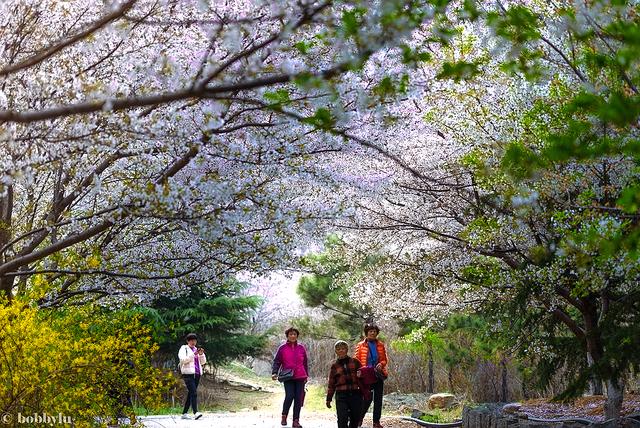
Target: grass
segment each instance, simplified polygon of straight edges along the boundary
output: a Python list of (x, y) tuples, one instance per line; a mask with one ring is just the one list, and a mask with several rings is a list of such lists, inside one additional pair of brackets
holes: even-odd
[(331, 412), (335, 411), (333, 407), (335, 403), (332, 403), (332, 409), (326, 408), (326, 388), (324, 384), (315, 384), (307, 383), (307, 391), (305, 399), (304, 406), (305, 411), (318, 412)]
[[(198, 406), (200, 411), (217, 412), (233, 412), (262, 409), (272, 408), (276, 394), (272, 391), (279, 391), (280, 385), (276, 382), (272, 381), (270, 377), (257, 375), (250, 369), (237, 362), (220, 367), (215, 380), (208, 376), (202, 378), (198, 390)], [(163, 407), (150, 411), (144, 408), (134, 408), (136, 415), (145, 415), (150, 414), (163, 415), (180, 414), (182, 410), (182, 405), (186, 392), (182, 379), (176, 374), (176, 389), (175, 401), (165, 402)], [(249, 390), (233, 383), (219, 383), (223, 378), (244, 383), (262, 388), (261, 391)]]
[(429, 411), (424, 415), (419, 418), (427, 422), (442, 423), (450, 422), (461, 419), (462, 415), (463, 405), (459, 405), (450, 409), (434, 409)]
[(237, 362), (232, 362), (220, 367), (219, 371), (223, 374), (225, 373), (241, 379), (249, 383), (259, 383), (257, 384), (272, 383), (271, 378), (267, 376), (260, 376), (256, 374), (253, 370)]

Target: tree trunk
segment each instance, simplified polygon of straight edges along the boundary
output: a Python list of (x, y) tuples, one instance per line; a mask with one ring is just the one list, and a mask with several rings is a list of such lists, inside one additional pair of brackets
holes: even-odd
[[(601, 331), (598, 324), (599, 317), (598, 314), (598, 305), (590, 298), (580, 299), (583, 303), (582, 313), (585, 327), (585, 334), (587, 357), (587, 364), (591, 366), (601, 360), (604, 353), (603, 343), (601, 337)], [(589, 380), (591, 394), (598, 394), (598, 390), (602, 395), (602, 381), (595, 375)]]
[(430, 346), (428, 353), (428, 381), (427, 392), (429, 393), (433, 393), (435, 389), (434, 367), (433, 354), (431, 347)]
[[(603, 395), (603, 384), (600, 378), (595, 375), (592, 375), (589, 381), (589, 392), (588, 390), (589, 395)], [(593, 358), (590, 352), (587, 352), (587, 361), (588, 367), (592, 367), (594, 362)]]
[(619, 418), (623, 401), (624, 387), (623, 383), (620, 378), (617, 377), (607, 380), (607, 399), (605, 403), (605, 418), (608, 419)]
[(522, 378), (521, 383), (522, 392), (524, 400), (528, 400), (530, 398), (529, 393), (529, 391), (526, 382), (525, 376), (523, 374)]
[(508, 381), (507, 383), (508, 378), (507, 363), (506, 357), (504, 354), (501, 359), (502, 384), (501, 385), (501, 402), (506, 403), (508, 399)]
[[(13, 186), (8, 186), (6, 194), (0, 198), (0, 248), (5, 247), (10, 241), (12, 237), (11, 231), (13, 206)], [(11, 300), (14, 281), (14, 277), (0, 276), (0, 297), (6, 297)], [(4, 263), (6, 260), (5, 254), (0, 254), (0, 264)]]
[(4, 276), (6, 277), (0, 277), (0, 298), (5, 297), (9, 300), (13, 299), (12, 298), (12, 292), (14, 280), (14, 276), (8, 277)]
[(449, 392), (453, 394), (454, 393), (453, 382), (453, 367), (449, 367), (448, 374), (448, 382), (450, 391)]

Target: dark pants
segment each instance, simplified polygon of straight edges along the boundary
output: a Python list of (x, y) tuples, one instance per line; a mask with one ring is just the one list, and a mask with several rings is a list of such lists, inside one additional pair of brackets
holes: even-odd
[(184, 381), (187, 388), (187, 395), (185, 404), (183, 410), (183, 414), (187, 413), (190, 406), (191, 406), (194, 414), (198, 412), (197, 405), (197, 389), (199, 382), (201, 376), (199, 374), (191, 375), (187, 375), (183, 374), (182, 376)]
[(359, 390), (357, 391), (336, 391), (336, 410), (338, 422), (338, 428), (357, 428), (361, 418), (363, 401), (362, 394)]
[(288, 415), (292, 402), (293, 404), (293, 419), (295, 420), (299, 419), (300, 415), (300, 411), (302, 406), (302, 396), (304, 391), (304, 387), (305, 383), (304, 380), (292, 380), (283, 382), (284, 387), (285, 391), (285, 396), (282, 413), (284, 415)]
[(384, 384), (383, 380), (378, 380), (377, 382), (371, 385), (372, 393), (371, 399), (363, 402), (362, 419), (367, 412), (373, 400), (373, 423), (379, 423), (381, 418), (382, 409), (382, 405), (383, 391)]

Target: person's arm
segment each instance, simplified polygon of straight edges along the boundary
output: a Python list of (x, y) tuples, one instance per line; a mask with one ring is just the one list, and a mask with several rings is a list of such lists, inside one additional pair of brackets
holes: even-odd
[[(361, 352), (362, 342), (358, 342), (360, 343), (357, 343), (354, 349), (353, 358), (357, 360), (361, 363), (362, 366), (366, 365), (366, 359), (364, 363), (361, 360)], [(367, 346), (365, 342), (364, 346)]]
[(178, 353), (178, 356), (181, 364), (186, 364), (194, 361), (194, 355), (186, 345), (183, 345), (180, 349)]
[(386, 348), (384, 344), (384, 343), (381, 342), (382, 346), (382, 352), (380, 352), (380, 354), (378, 358), (379, 360), (379, 362), (383, 368), (387, 366), (388, 365), (388, 361), (386, 353)]
[(277, 375), (282, 364), (282, 355), (281, 357), (282, 350), (282, 346), (280, 346), (277, 350), (274, 356), (274, 359), (272, 365), (272, 378)]
[(207, 361), (206, 356), (203, 349), (203, 353), (198, 355), (199, 361), (201, 367), (207, 364)]
[(306, 373), (308, 377), (309, 375), (308, 358), (307, 355), (306, 348), (303, 348), (304, 352), (303, 365)]
[(336, 365), (332, 364), (328, 378), (327, 389), (326, 401), (327, 407), (331, 407), (330, 404), (332, 400), (333, 396), (335, 392), (335, 383), (336, 371), (335, 366)]
[(356, 370), (357, 382), (358, 386), (362, 392), (363, 391), (365, 390), (366, 386), (363, 381), (363, 379), (361, 375), (361, 368), (363, 367), (359, 360), (358, 360), (354, 358)]

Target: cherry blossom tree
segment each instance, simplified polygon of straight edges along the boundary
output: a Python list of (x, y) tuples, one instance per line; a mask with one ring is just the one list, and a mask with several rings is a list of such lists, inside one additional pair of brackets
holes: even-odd
[[(399, 125), (388, 126), (387, 150), (399, 160), (386, 167), (391, 178), (379, 193), (366, 196), (348, 228), (370, 232), (359, 240), (385, 246), (390, 254), (388, 265), (367, 276), (373, 279), (361, 284), (359, 297), (381, 311), (395, 311), (420, 318), (438, 320), (450, 310), (491, 310), (497, 315), (495, 329), (509, 334), (517, 351), (538, 355), (544, 362), (579, 361), (569, 393), (577, 394), (594, 374), (606, 380), (608, 399), (605, 416), (618, 418), (622, 399), (622, 379), (631, 366), (635, 367), (637, 311), (638, 262), (633, 238), (638, 215), (630, 191), (637, 179), (635, 153), (628, 143), (636, 139), (635, 74), (619, 57), (633, 58), (628, 36), (633, 27), (635, 6), (552, 4), (500, 3), (484, 15), (486, 26), (462, 25), (452, 36), (449, 49), (441, 49), (435, 58), (446, 63), (456, 57), (456, 66), (442, 67), (450, 81), (430, 85), (425, 102), (416, 102), (429, 127), (401, 119)], [(416, 138), (416, 129), (423, 129), (423, 138)], [(606, 60), (611, 68), (602, 72)]]
[[(0, 289), (8, 298), (27, 289), (41, 289), (40, 305), (51, 306), (77, 299), (172, 293), (244, 270), (256, 272), (287, 264), (294, 246), (317, 221), (335, 217), (345, 206), (344, 196), (335, 191), (337, 182), (329, 165), (335, 161), (334, 153), (354, 150), (344, 127), (336, 131), (337, 124), (352, 121), (347, 112), (356, 110), (355, 99), (366, 105), (366, 88), (358, 92), (340, 81), (341, 76), (356, 74), (371, 55), (396, 43), (428, 17), (421, 8), (428, 5), (393, 1), (370, 4), (363, 2), (227, 2), (223, 3), (131, 0), (95, 3), (14, 1), (2, 3), (4, 47), (0, 56), (0, 129), (3, 148), (0, 211), (2, 215)], [(375, 87), (375, 75), (362, 82)]]

